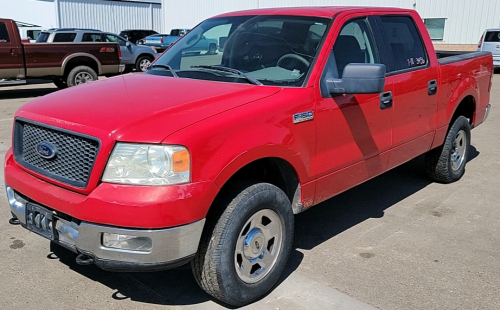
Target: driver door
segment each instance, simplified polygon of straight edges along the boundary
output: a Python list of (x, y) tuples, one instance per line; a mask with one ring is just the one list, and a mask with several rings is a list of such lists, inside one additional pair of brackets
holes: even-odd
[[(315, 204), (323, 201), (372, 177), (384, 172), (387, 168), (391, 145), (391, 136), (393, 113), (391, 97), (392, 86), (386, 83), (383, 94), (348, 94), (332, 96), (322, 88), (320, 97), (317, 101), (317, 109), (315, 118), (318, 124), (317, 163), (318, 177), (315, 200)], [(364, 17), (357, 17), (349, 19), (345, 18), (343, 25), (338, 33), (323, 74), (322, 79), (331, 78), (341, 78), (345, 66), (350, 63), (381, 63), (368, 18)]]

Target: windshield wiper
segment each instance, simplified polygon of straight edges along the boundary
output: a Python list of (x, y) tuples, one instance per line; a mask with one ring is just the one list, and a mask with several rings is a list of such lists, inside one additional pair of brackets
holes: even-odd
[(155, 68), (155, 67), (164, 68), (170, 71), (173, 76), (173, 77), (178, 78), (179, 78), (179, 77), (175, 71), (173, 70), (171, 66), (163, 64), (155, 64), (150, 66), (150, 69)]
[(195, 66), (191, 66), (191, 68), (195, 68), (212, 70), (217, 71), (226, 72), (235, 74), (244, 78), (251, 83), (255, 85), (263, 85), (261, 82), (255, 79), (236, 69), (227, 67), (220, 66), (202, 65), (193, 65)]

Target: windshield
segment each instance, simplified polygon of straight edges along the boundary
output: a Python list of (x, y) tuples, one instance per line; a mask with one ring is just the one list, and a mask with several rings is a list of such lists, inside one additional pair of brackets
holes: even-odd
[(188, 78), (228, 82), (273, 85), (302, 86), (317, 52), (318, 47), (322, 41), (328, 24), (331, 20), (323, 18), (296, 16), (239, 16), (206, 20), (185, 35), (165, 52), (146, 73), (158, 75), (173, 76), (173, 71), (180, 78)]

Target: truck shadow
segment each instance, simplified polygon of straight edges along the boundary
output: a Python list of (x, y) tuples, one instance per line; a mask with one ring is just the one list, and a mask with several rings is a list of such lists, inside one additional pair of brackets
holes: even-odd
[[(424, 156), (422, 155), (371, 180), (357, 186), (326, 201), (296, 216), (295, 237), (295, 248), (310, 250), (327, 240), (370, 218), (380, 218), (384, 216), (384, 211), (399, 202), (423, 189), (434, 182), (425, 175), (424, 162)], [(480, 155), (477, 149), (471, 145), (468, 163)]]
[(49, 94), (58, 90), (54, 85), (53, 87), (49, 84), (46, 85), (48, 87), (27, 89), (23, 88), (13, 89), (3, 89), (0, 86), (0, 99), (14, 99), (31, 98), (43, 96)]
[[(426, 177), (423, 167), (424, 163), (424, 157), (420, 156), (392, 170), (322, 203), (296, 216), (294, 247), (284, 273), (276, 285), (277, 287), (289, 277), (298, 267), (303, 259), (303, 255), (298, 249), (310, 250), (341, 233), (370, 218), (380, 218), (384, 216), (384, 211), (400, 201), (416, 193), (432, 183), (430, 179)], [(104, 271), (94, 265), (88, 266), (80, 266), (74, 261), (77, 255), (55, 244), (51, 244), (51, 252), (48, 256), (49, 259), (58, 259), (72, 270), (92, 280), (105, 285), (115, 291), (110, 297), (116, 300), (130, 300), (136, 302), (163, 305), (194, 305), (212, 301), (224, 308), (227, 307), (214, 299), (199, 288), (191, 272), (189, 264), (177, 268), (160, 272), (121, 273)], [(474, 160), (480, 153), (471, 145), (469, 161)]]
[[(58, 89), (50, 80), (36, 79), (29, 79), (26, 84), (16, 85), (0, 85), (0, 99), (9, 99), (32, 98), (42, 96), (57, 91)], [(31, 85), (40, 85), (36, 87), (32, 87)], [(27, 89), (26, 86), (30, 86)]]

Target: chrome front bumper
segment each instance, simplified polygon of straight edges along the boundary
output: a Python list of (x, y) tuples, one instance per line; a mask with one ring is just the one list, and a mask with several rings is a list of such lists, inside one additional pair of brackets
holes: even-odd
[[(79, 223), (65, 219), (54, 213), (55, 237), (54, 242), (58, 243), (76, 253), (84, 254), (92, 258), (96, 265), (107, 270), (125, 271), (146, 270), (158, 270), (172, 268), (188, 261), (196, 253), (204, 225), (205, 219), (185, 225), (171, 228), (150, 230), (132, 229), (101, 225), (85, 222)], [(142, 237), (146, 237), (151, 239), (152, 246), (150, 251), (146, 252), (105, 247), (102, 242), (104, 233)], [(26, 227), (26, 205), (28, 201), (16, 193), (13, 189), (6, 185), (7, 196), (13, 217), (17, 218), (23, 227)]]

